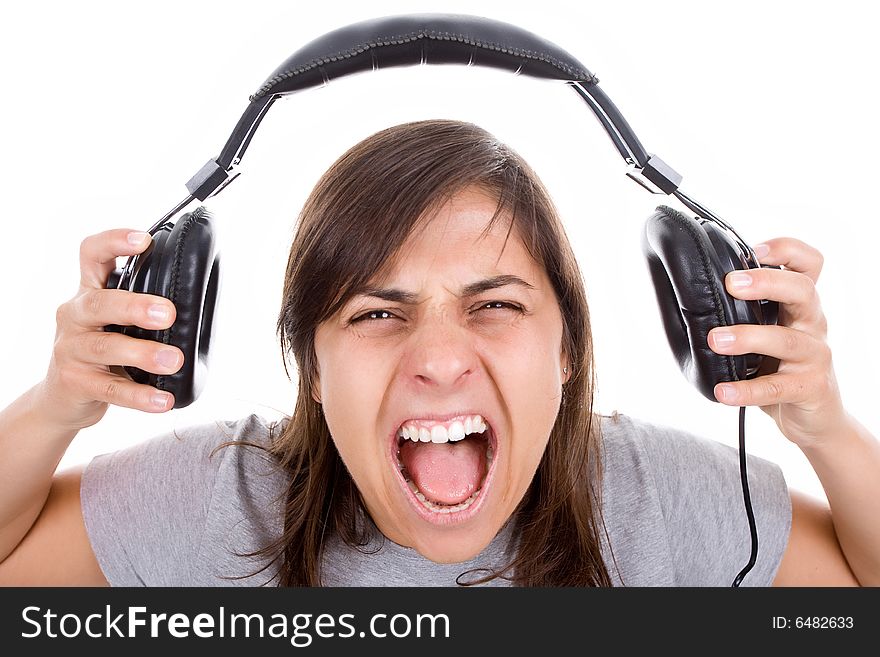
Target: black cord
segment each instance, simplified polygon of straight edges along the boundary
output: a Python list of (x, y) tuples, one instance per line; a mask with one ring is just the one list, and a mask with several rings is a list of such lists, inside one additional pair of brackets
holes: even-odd
[(757, 555), (758, 545), (758, 540), (756, 526), (750, 498), (746, 462), (745, 439), (745, 413), (746, 407), (740, 407), (739, 414), (739, 448), (740, 470), (744, 502), (748, 518), (751, 537), (751, 555), (748, 563), (737, 576), (731, 586), (738, 588), (742, 580), (755, 564)]

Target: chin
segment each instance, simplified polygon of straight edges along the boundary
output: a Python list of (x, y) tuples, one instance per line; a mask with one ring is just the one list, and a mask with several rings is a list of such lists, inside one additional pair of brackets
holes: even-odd
[(464, 536), (462, 532), (454, 532), (444, 531), (438, 536), (436, 532), (426, 532), (412, 541), (415, 550), (428, 560), (440, 564), (450, 564), (468, 561), (478, 556), (487, 546), (498, 531), (490, 529), (484, 532), (470, 532)]

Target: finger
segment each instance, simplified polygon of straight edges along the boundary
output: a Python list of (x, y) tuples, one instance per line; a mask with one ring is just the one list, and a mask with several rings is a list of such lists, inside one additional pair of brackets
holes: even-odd
[(830, 349), (825, 341), (803, 331), (784, 326), (763, 326), (744, 324), (713, 329), (708, 335), (708, 345), (716, 353), (727, 355), (740, 355), (752, 353), (767, 355), (785, 362), (799, 363), (808, 361), (819, 362), (831, 361)]
[(130, 292), (125, 290), (107, 289), (92, 289), (76, 297), (70, 302), (58, 309), (63, 316), (60, 321), (70, 321), (83, 328), (96, 329), (112, 324), (124, 326), (137, 326), (148, 329), (162, 329), (170, 327), (176, 319), (176, 310), (173, 303), (161, 296)]
[(724, 404), (734, 406), (767, 406), (785, 403), (798, 403), (810, 399), (814, 394), (815, 386), (812, 379), (801, 374), (789, 374), (778, 373), (769, 375), (761, 376), (751, 380), (716, 384), (714, 393), (718, 401)]
[(142, 370), (158, 374), (170, 374), (178, 371), (183, 363), (184, 357), (182, 351), (175, 347), (111, 332), (102, 332), (92, 331), (79, 334), (61, 348), (68, 358), (91, 364), (109, 366), (125, 366), (136, 367)]
[(777, 301), (785, 305), (785, 310), (791, 320), (789, 326), (796, 323), (815, 324), (818, 328), (825, 323), (814, 282), (807, 275), (797, 271), (770, 269), (751, 269), (731, 271), (725, 278), (726, 289), (734, 297), (746, 300), (768, 299)]
[[(805, 275), (816, 283), (823, 267), (824, 257), (817, 249), (795, 238), (785, 237), (768, 240), (762, 244), (768, 248), (767, 254), (759, 256), (759, 263), (767, 265), (782, 265), (788, 270), (799, 272)], [(762, 245), (755, 245), (757, 250)]]
[(83, 383), (85, 391), (89, 398), (123, 407), (149, 412), (158, 413), (166, 411), (173, 407), (174, 399), (172, 394), (145, 384), (138, 384), (119, 376), (108, 374), (98, 374), (85, 377)]
[(80, 245), (80, 271), (81, 275), (80, 286), (87, 288), (104, 288), (109, 275), (116, 268), (116, 258), (140, 253), (147, 248), (152, 239), (149, 234), (129, 229), (112, 229), (85, 238)]

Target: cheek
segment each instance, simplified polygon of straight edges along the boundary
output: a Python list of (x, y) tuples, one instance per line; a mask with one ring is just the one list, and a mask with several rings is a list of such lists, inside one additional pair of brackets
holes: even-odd
[(332, 437), (343, 460), (357, 481), (370, 471), (378, 469), (384, 444), (378, 420), (378, 413), (390, 383), (390, 366), (386, 359), (382, 359), (369, 349), (347, 348), (343, 345), (319, 345), (316, 340), (316, 350), (319, 354), (320, 388), (324, 415)]
[(523, 478), (523, 484), (530, 480), (542, 456), (559, 411), (561, 400), (561, 389), (560, 350), (561, 336), (553, 326), (549, 326), (502, 350), (496, 350), (491, 360), (495, 363), (494, 377), (504, 400), (504, 405), (509, 414), (509, 425), (511, 429), (511, 475), (516, 479)]
[(560, 367), (561, 329), (549, 321), (532, 327), (527, 331), (510, 335), (508, 340), (498, 341), (491, 345), (487, 344), (487, 362), (492, 369), (494, 378), (503, 389), (504, 396), (511, 400), (513, 410), (522, 403), (528, 408), (552, 408), (558, 400), (562, 378)]

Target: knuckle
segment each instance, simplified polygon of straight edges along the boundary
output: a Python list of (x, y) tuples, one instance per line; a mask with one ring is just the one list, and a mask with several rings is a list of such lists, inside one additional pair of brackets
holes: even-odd
[(86, 260), (87, 256), (90, 249), (91, 236), (88, 236), (81, 241), (79, 248), (79, 254), (81, 260)]
[(818, 359), (824, 370), (827, 371), (830, 369), (832, 361), (832, 352), (830, 346), (824, 342), (820, 342), (819, 346), (817, 349)]
[(52, 351), (53, 357), (57, 360), (61, 361), (65, 358), (69, 348), (68, 346), (71, 339), (67, 331), (64, 330), (64, 325), (60, 323), (53, 342)]
[(806, 242), (798, 238), (794, 237), (790, 237), (786, 239), (788, 239), (790, 247), (789, 252), (791, 253), (804, 252), (808, 252), (814, 250), (812, 246)]
[(778, 295), (780, 286), (785, 283), (779, 281), (776, 275), (776, 270), (768, 269), (755, 270), (752, 274), (754, 282), (755, 293), (760, 295), (763, 298), (774, 298)]
[(764, 394), (770, 399), (776, 400), (782, 397), (785, 391), (784, 386), (778, 381), (770, 379), (764, 382)]
[(826, 370), (825, 375), (821, 377), (820, 392), (823, 396), (829, 396), (833, 394), (837, 394), (838, 388), (835, 376), (832, 371)]
[(754, 395), (750, 385), (747, 383), (745, 384), (735, 384), (733, 387), (736, 399), (738, 404), (742, 404), (749, 405)]
[(59, 367), (55, 373), (56, 378), (63, 388), (73, 389), (79, 386), (80, 382), (80, 377), (77, 376), (73, 370), (67, 367)]
[(795, 272), (798, 283), (802, 289), (808, 293), (811, 300), (815, 293), (815, 286), (811, 278), (806, 274), (802, 272)]
[(112, 401), (117, 400), (121, 395), (121, 388), (122, 390), (121, 382), (115, 379), (106, 379), (99, 384), (99, 393), (104, 401)]
[(801, 346), (801, 341), (800, 336), (793, 328), (783, 332), (783, 336), (784, 348), (787, 354), (792, 354), (797, 352)]
[(93, 290), (86, 292), (83, 296), (83, 302), (86, 313), (91, 316), (98, 316), (101, 312), (105, 304), (103, 296), (99, 290)]
[(52, 349), (52, 358), (57, 363), (63, 362), (66, 351), (66, 340), (59, 331), (55, 338)]
[(65, 302), (57, 307), (55, 315), (56, 321), (56, 325), (60, 327), (66, 323), (69, 312), (69, 302)]
[(112, 333), (101, 332), (93, 336), (88, 342), (87, 348), (89, 353), (95, 357), (100, 358), (107, 356), (111, 352), (114, 337)]

